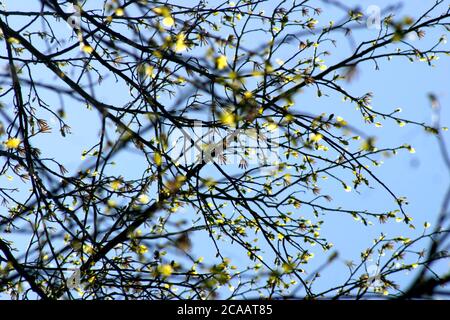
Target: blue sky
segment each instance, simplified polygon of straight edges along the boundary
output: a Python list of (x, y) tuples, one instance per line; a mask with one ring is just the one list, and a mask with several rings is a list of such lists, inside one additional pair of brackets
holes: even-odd
[[(314, 90), (307, 89), (296, 97), (296, 107), (317, 114), (324, 112), (340, 115), (364, 132), (378, 135), (377, 146), (398, 146), (408, 142), (416, 149), (415, 155), (402, 150), (395, 158), (383, 159), (384, 164), (375, 170), (376, 175), (394, 190), (396, 194), (407, 197), (409, 201), (406, 212), (413, 217), (417, 230), (411, 230), (399, 222), (366, 227), (354, 221), (350, 216), (342, 216), (332, 213), (323, 217), (325, 223), (321, 233), (331, 241), (339, 252), (339, 259), (328, 269), (317, 283), (317, 288), (328, 288), (347, 275), (346, 259), (358, 261), (361, 251), (371, 245), (373, 239), (382, 232), (390, 236), (403, 235), (412, 238), (423, 231), (422, 224), (427, 221), (433, 224), (439, 210), (444, 193), (450, 181), (448, 174), (441, 159), (435, 137), (425, 133), (422, 128), (410, 125), (401, 128), (395, 123), (383, 122), (383, 129), (363, 124), (353, 105), (341, 101), (341, 96), (328, 92), (331, 96), (318, 98)], [(355, 80), (344, 85), (347, 90), (357, 96), (370, 92), (374, 92), (373, 107), (380, 111), (388, 112), (401, 107), (403, 117), (420, 122), (431, 123), (432, 112), (427, 95), (432, 92), (438, 96), (442, 107), (442, 126), (450, 126), (450, 85), (450, 57), (441, 56), (433, 68), (422, 62), (410, 63), (406, 58), (395, 58), (391, 61), (380, 61), (380, 70), (376, 71), (372, 62), (367, 62), (361, 66)], [(96, 112), (81, 108), (79, 102), (66, 105), (73, 133), (64, 139), (52, 134), (36, 142), (45, 156), (59, 158), (72, 173), (78, 168), (82, 152), (89, 143), (96, 141), (100, 118)], [(324, 184), (323, 189), (332, 195), (335, 202), (351, 208), (381, 211), (396, 208), (391, 197), (377, 187), (373, 189), (365, 188), (359, 194), (347, 193), (336, 184)], [(110, 171), (128, 177), (139, 175), (145, 162), (125, 151), (115, 159), (118, 164)], [(126, 88), (120, 92), (108, 78), (97, 92), (97, 99), (119, 105), (128, 99)], [(434, 1), (412, 0), (404, 2), (397, 16), (410, 15), (414, 17), (426, 10)], [(331, 55), (324, 62), (329, 66), (335, 61), (341, 60), (351, 49), (345, 36), (338, 37), (339, 45), (331, 50)], [(213, 255), (212, 245), (205, 234), (197, 234), (194, 239), (194, 248), (204, 256)], [(341, 12), (324, 4), (325, 14), (317, 18), (320, 24), (326, 24), (334, 15), (341, 16)], [(29, 9), (30, 1), (5, 1), (9, 10), (20, 10)], [(237, 259), (243, 264), (247, 263), (244, 255), (236, 254), (233, 246), (224, 245), (224, 254)], [(376, 30), (363, 29), (355, 33), (355, 40), (376, 36)], [(437, 39), (443, 30), (427, 31), (426, 39), (419, 42), (425, 46), (428, 38)], [(371, 1), (359, 5), (365, 8), (371, 5), (386, 7), (391, 1)], [(310, 270), (328, 258), (317, 251)], [(48, 81), (55, 77), (43, 69), (39, 77)], [(59, 32), (69, 35), (71, 31), (62, 22)], [(55, 105), (60, 102), (52, 95), (48, 95), (48, 103)], [(400, 277), (399, 282), (407, 283), (409, 277)], [(448, 268), (448, 262), (441, 264), (442, 271)], [(0, 183), (8, 183), (6, 177), (0, 177)], [(349, 6), (359, 1), (345, 1)], [(11, 101), (1, 101), (7, 105), (11, 105)], [(450, 143), (447, 133), (445, 140)]]
[[(382, 128), (374, 128), (364, 124), (358, 127), (365, 132), (378, 132), (377, 145), (401, 145), (408, 142), (416, 149), (416, 153), (401, 152), (398, 156), (384, 160), (385, 164), (375, 170), (377, 176), (393, 189), (397, 195), (406, 196), (410, 202), (406, 210), (413, 218), (417, 227), (416, 234), (423, 231), (422, 225), (426, 221), (433, 222), (440, 208), (444, 193), (449, 183), (449, 177), (441, 159), (435, 137), (425, 133), (422, 128), (409, 125), (401, 128), (396, 124), (385, 121)], [(442, 56), (432, 68), (422, 63), (411, 63), (403, 57), (380, 63), (380, 70), (375, 72), (373, 64), (369, 62), (362, 65), (356, 80), (345, 87), (357, 96), (370, 91), (374, 93), (372, 106), (380, 111), (386, 112), (393, 111), (398, 107), (402, 108), (402, 116), (421, 122), (431, 123), (432, 113), (427, 94), (432, 92), (438, 95), (442, 106), (442, 126), (448, 126), (450, 98), (450, 57)], [(323, 234), (327, 233), (339, 250), (342, 260), (359, 260), (359, 252), (370, 245), (370, 241), (382, 232), (389, 236), (402, 235), (412, 237), (415, 232), (398, 223), (383, 225), (376, 224), (372, 227), (355, 226), (351, 218), (328, 215), (326, 224), (323, 229)], [(392, 200), (376, 187), (374, 190), (366, 189), (357, 196), (337, 190), (333, 193), (334, 200), (360, 208), (375, 209), (382, 210), (392, 205)], [(355, 115), (354, 107), (347, 103), (340, 103), (340, 97), (333, 96), (329, 99), (319, 99), (298, 97), (312, 104), (313, 108), (321, 111), (330, 110), (341, 115), (351, 123), (351, 119), (361, 122)], [(415, 17), (434, 1), (404, 1), (398, 16), (409, 15)], [(338, 279), (342, 276), (346, 268), (342, 264), (337, 263), (331, 274)], [(364, 1), (364, 6), (377, 5), (382, 8), (393, 3), (389, 1)], [(376, 30), (363, 30), (359, 33), (364, 37), (377, 32)], [(324, 287), (328, 286), (330, 279), (325, 276), (331, 273), (325, 273), (321, 282)], [(431, 37), (442, 32), (438, 31), (426, 34)], [(404, 283), (408, 281), (408, 276), (398, 280)], [(448, 262), (441, 265), (444, 270), (448, 269)], [(361, 2), (347, 1), (348, 5)], [(449, 141), (448, 135), (444, 132), (445, 140)]]

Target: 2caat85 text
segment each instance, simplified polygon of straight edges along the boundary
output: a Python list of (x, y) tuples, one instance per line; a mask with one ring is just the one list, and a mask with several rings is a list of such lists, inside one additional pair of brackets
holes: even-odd
[(202, 316), (207, 318), (211, 315), (223, 315), (221, 316), (230, 315), (271, 315), (273, 312), (272, 305), (258, 304), (223, 304), (219, 307), (205, 306), (189, 306), (186, 304), (183, 306), (179, 306), (177, 310), (177, 315), (195, 315)]

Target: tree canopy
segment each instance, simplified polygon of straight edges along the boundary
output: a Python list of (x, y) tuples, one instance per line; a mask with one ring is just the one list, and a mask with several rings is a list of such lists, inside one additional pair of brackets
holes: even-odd
[[(448, 263), (449, 191), (436, 221), (414, 226), (414, 215), (407, 210), (408, 201), (376, 174), (381, 159), (416, 150), (412, 145), (377, 145), (377, 135), (364, 128), (368, 124), (383, 131), (384, 123), (422, 127), (425, 133), (435, 135), (449, 171), (450, 161), (443, 138), (447, 129), (438, 119), (432, 124), (404, 117), (398, 107), (387, 113), (371, 103), (375, 93), (356, 94), (347, 89), (364, 64), (377, 69), (386, 61), (395, 64), (400, 58), (411, 61), (411, 71), (418, 62), (432, 67), (438, 58), (447, 59), (446, 35), (450, 29), (450, 7), (444, 0), (430, 1), (428, 10), (411, 17), (395, 14), (397, 8), (352, 8), (343, 1), (321, 0), (260, 1), (160, 1), (130, 0), (88, 1), (34, 0), (32, 10), (9, 10), (8, 0), (0, 10), (1, 49), (0, 166), (0, 274), (0, 292), (19, 299), (102, 299), (355, 298), (371, 297), (408, 298), (449, 294), (442, 286), (450, 280), (450, 275), (439, 267)], [(334, 277), (328, 268), (339, 259), (339, 251), (321, 230), (330, 215), (353, 220), (364, 228), (397, 222), (424, 232), (415, 238), (381, 235), (375, 239), (360, 239), (367, 244), (358, 261), (349, 262), (346, 279), (325, 289), (315, 287), (318, 277)], [(373, 211), (334, 200), (334, 192), (362, 193), (370, 187), (389, 197), (384, 211)], [(320, 100), (335, 96), (353, 106), (355, 117), (350, 120), (333, 113), (306, 107), (300, 97), (311, 92)], [(395, 275), (411, 270), (409, 285), (396, 284)], [(430, 93), (429, 102), (438, 115), (439, 98)], [(71, 139), (75, 125), (84, 132), (83, 139)], [(370, 28), (376, 32), (363, 33), (364, 39), (355, 34)], [(322, 256), (320, 265), (310, 262)], [(74, 158), (67, 149), (80, 153)]]

